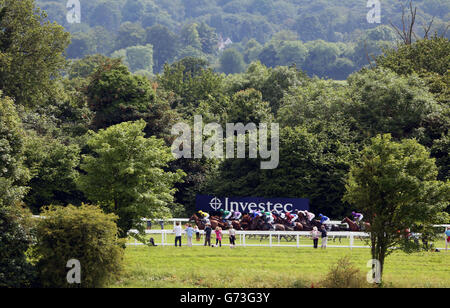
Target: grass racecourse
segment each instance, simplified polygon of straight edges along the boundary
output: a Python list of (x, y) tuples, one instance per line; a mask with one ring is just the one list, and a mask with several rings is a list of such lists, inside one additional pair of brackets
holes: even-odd
[[(185, 246), (186, 236), (183, 236), (183, 247), (173, 248), (172, 238), (169, 238), (171, 246), (158, 247), (136, 246), (127, 246), (125, 256), (125, 267), (121, 280), (111, 285), (111, 287), (127, 288), (132, 287), (169, 288), (173, 287), (186, 288), (284, 288), (317, 285), (341, 257), (349, 256), (352, 263), (365, 275), (369, 270), (367, 263), (371, 258), (369, 248), (330, 248), (323, 250), (310, 247), (238, 247), (231, 249), (228, 243), (228, 236), (224, 237), (222, 247), (211, 247), (195, 246), (190, 248)], [(395, 252), (387, 258), (383, 278), (386, 287), (433, 287), (448, 288), (450, 284), (450, 252), (425, 252), (410, 254)], [(310, 239), (302, 238), (300, 244), (305, 245), (312, 244)], [(259, 239), (248, 239), (246, 244), (259, 243)], [(437, 247), (444, 247), (444, 240), (435, 243)], [(355, 240), (355, 245), (366, 245), (363, 241)], [(341, 245), (348, 244), (348, 240), (343, 239)], [(329, 239), (329, 245), (336, 245), (340, 242), (333, 243)]]

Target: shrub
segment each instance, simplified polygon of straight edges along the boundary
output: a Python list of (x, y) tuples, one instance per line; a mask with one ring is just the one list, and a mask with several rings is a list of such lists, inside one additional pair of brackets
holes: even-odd
[(369, 286), (364, 275), (351, 263), (349, 257), (347, 256), (338, 260), (336, 265), (331, 267), (330, 270), (324, 280), (319, 283), (320, 287), (331, 288), (361, 288)]
[(18, 206), (0, 206), (0, 288), (17, 288), (30, 287), (35, 276), (34, 268), (27, 259), (26, 253), (32, 243), (31, 230), (31, 213), (22, 209)]
[[(124, 242), (118, 239), (118, 229), (116, 223), (117, 216), (110, 214), (106, 214), (98, 207), (90, 205), (83, 205), (79, 207), (70, 205), (66, 207), (53, 206), (47, 207), (41, 214), (46, 218), (39, 221), (36, 232), (37, 244), (34, 252), (38, 260), (39, 279), (42, 287), (103, 287), (110, 281), (118, 276), (122, 267)], [(69, 284), (66, 278), (70, 268), (66, 268), (67, 262), (72, 259), (80, 261), (81, 273), (81, 284)]]

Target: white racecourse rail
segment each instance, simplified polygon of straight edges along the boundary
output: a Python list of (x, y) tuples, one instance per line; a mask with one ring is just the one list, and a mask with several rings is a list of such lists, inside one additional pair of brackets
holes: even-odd
[[(245, 247), (249, 246), (272, 247), (312, 247), (312, 245), (300, 245), (300, 237), (311, 237), (311, 233), (308, 231), (236, 231), (237, 245), (235, 246), (241, 246)], [(333, 237), (345, 237), (350, 238), (349, 245), (327, 245), (327, 247), (336, 248), (370, 248), (370, 246), (362, 246), (354, 245), (354, 237), (363, 238), (371, 236), (367, 233), (361, 232), (335, 231), (337, 232), (328, 232), (328, 238)], [(150, 234), (161, 235), (161, 241), (156, 243), (162, 246), (173, 246), (172, 241), (168, 242), (166, 237), (175, 233), (171, 230), (145, 230), (146, 234)], [(268, 236), (269, 244), (246, 244), (246, 236)], [(296, 241), (296, 244), (281, 244), (280, 241), (283, 236), (288, 236), (295, 237)], [(144, 245), (136, 240), (134, 243), (129, 243), (126, 245), (131, 245), (135, 246)], [(222, 231), (223, 235), (228, 235), (228, 230)], [(199, 244), (193, 243), (193, 246), (203, 246), (204, 244)], [(130, 230), (129, 233), (137, 233), (137, 230)], [(204, 235), (204, 230), (199, 230), (200, 234)], [(182, 234), (185, 234), (184, 230)]]

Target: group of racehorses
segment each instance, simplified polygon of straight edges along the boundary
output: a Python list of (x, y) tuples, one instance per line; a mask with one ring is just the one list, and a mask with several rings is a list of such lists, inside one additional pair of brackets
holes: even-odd
[[(231, 224), (235, 230), (251, 230), (274, 231), (311, 231), (315, 226), (320, 230), (322, 225), (320, 221), (313, 219), (310, 222), (304, 215), (299, 215), (297, 222), (292, 223), (287, 220), (277, 216), (273, 224), (266, 222), (263, 216), (257, 216), (253, 218), (248, 214), (244, 214), (240, 220), (231, 220), (225, 221), (218, 216), (213, 216), (209, 217), (209, 222), (212, 229), (219, 227), (225, 230), (229, 229)], [(327, 225), (329, 231), (367, 231), (370, 225), (367, 223), (358, 224), (347, 217), (338, 225)], [(200, 230), (204, 230), (206, 222), (195, 214), (190, 219), (190, 221), (194, 221)], [(348, 225), (348, 229), (344, 224)]]

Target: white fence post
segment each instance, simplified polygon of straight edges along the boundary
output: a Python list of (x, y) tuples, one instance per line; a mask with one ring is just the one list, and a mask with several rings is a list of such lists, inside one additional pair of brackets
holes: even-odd
[(296, 236), (297, 248), (299, 248), (299, 235), (297, 234)]
[(272, 234), (269, 234), (269, 246), (272, 247)]
[(354, 238), (353, 234), (350, 234), (350, 249), (352, 250), (354, 242)]

